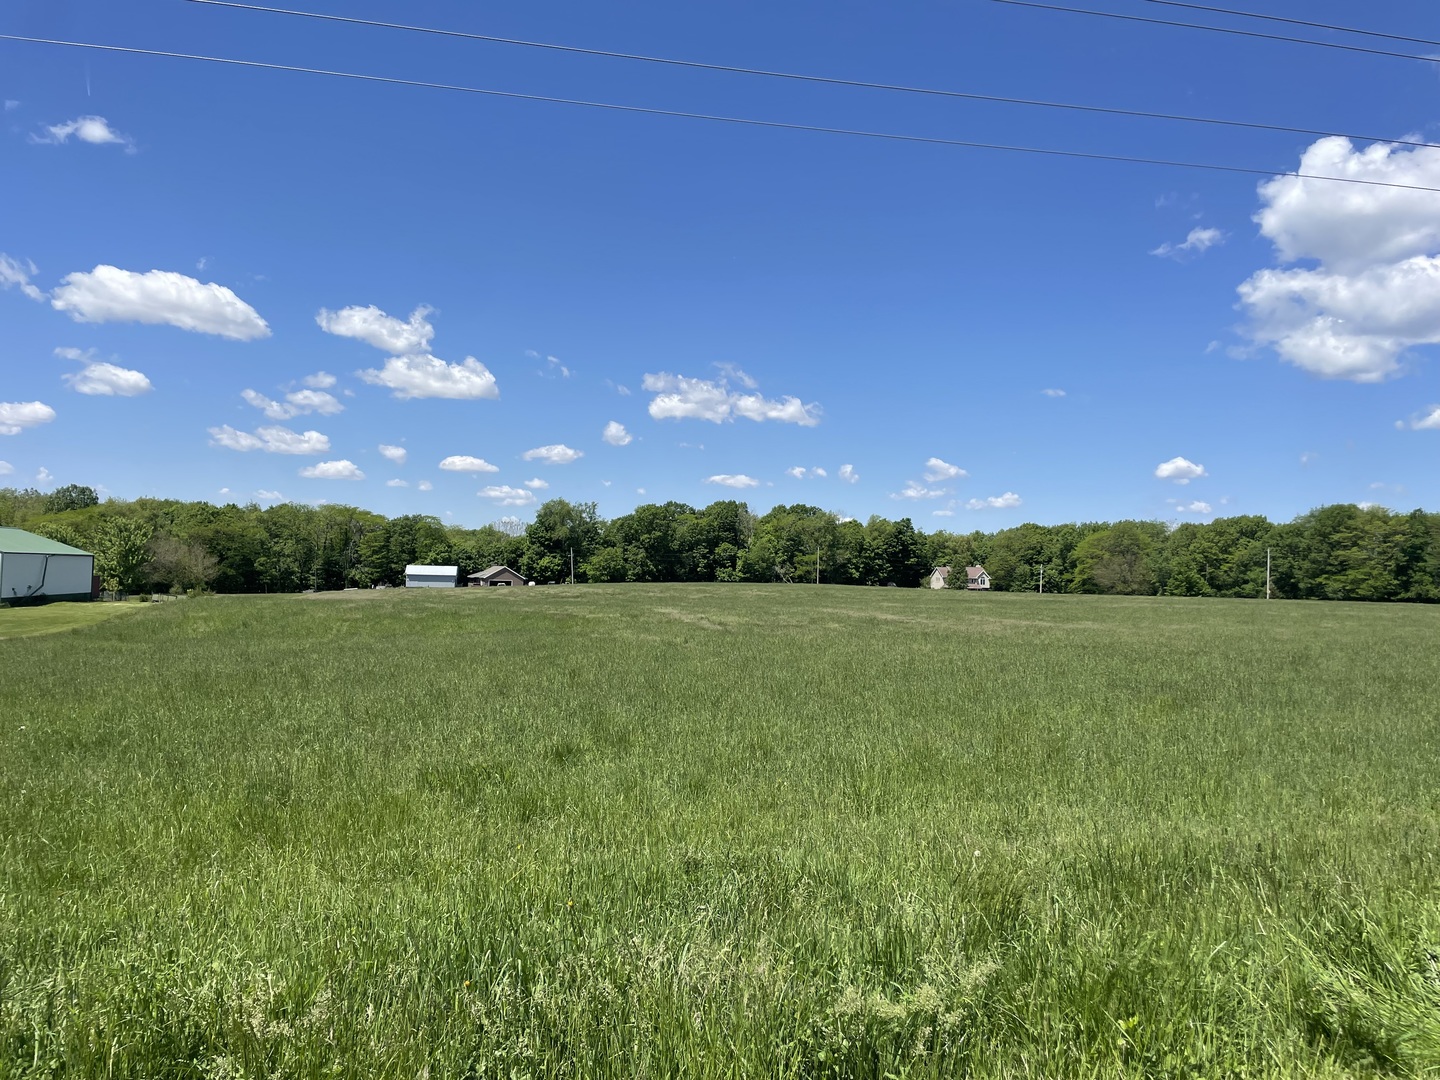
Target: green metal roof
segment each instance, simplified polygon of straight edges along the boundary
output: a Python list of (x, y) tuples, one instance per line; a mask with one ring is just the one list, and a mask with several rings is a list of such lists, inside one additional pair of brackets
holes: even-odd
[(91, 553), (45, 537), (16, 528), (0, 527), (0, 554), (8, 553), (84, 555), (89, 556)]

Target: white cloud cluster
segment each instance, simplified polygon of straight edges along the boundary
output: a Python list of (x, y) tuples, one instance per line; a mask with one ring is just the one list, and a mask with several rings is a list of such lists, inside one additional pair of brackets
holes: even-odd
[(62, 375), (62, 380), (73, 390), (84, 395), (133, 397), (149, 392), (154, 388), (147, 376), (137, 370), (124, 368), (114, 364), (95, 360), (93, 351), (85, 352), (72, 348), (57, 348), (54, 352), (58, 357), (84, 363), (85, 367), (81, 371)]
[[(1411, 419), (1407, 427), (1413, 430), (1440, 430), (1440, 405), (1429, 406), (1428, 411)], [(1407, 425), (1402, 421), (1397, 426), (1403, 427)]]
[(808, 469), (804, 467), (796, 466), (785, 470), (786, 474), (796, 479), (815, 478), (824, 478), (828, 475), (827, 470), (819, 466)]
[(524, 482), (524, 487), (534, 490), (544, 490), (549, 488), (549, 483), (541, 478), (537, 477)]
[(966, 470), (935, 457), (931, 457), (925, 464), (926, 468), (924, 479), (928, 482), (936, 482), (951, 479), (963, 479), (969, 476)]
[(894, 499), (922, 500), (942, 497), (949, 494), (949, 489), (941, 488), (930, 489), (915, 481), (909, 481), (905, 487), (900, 492), (892, 493), (890, 497)]
[(204, 284), (193, 278), (175, 272), (154, 270), (142, 274), (101, 264), (91, 271), (68, 274), (51, 296), (52, 307), (68, 314), (78, 323), (129, 322), (172, 326), (192, 332), (210, 334), (242, 342), (270, 336), (268, 324), (230, 289), (214, 283)]
[(1210, 248), (1222, 244), (1226, 235), (1216, 227), (1196, 227), (1189, 232), (1185, 241), (1178, 243), (1167, 242), (1150, 251), (1150, 255), (1180, 259), (1200, 255)]
[(43, 302), (45, 294), (29, 280), (39, 271), (34, 263), (28, 260), (18, 260), (0, 251), (0, 289), (7, 290), (12, 287), (18, 287), (21, 293), (30, 299)]
[(1183, 457), (1178, 456), (1158, 465), (1154, 472), (1155, 477), (1170, 480), (1180, 485), (1188, 484), (1192, 480), (1204, 477), (1208, 475), (1203, 465), (1192, 462)]
[(499, 471), (498, 467), (481, 458), (468, 455), (453, 455), (445, 458), (439, 464), (439, 468), (446, 471), (477, 473), (494, 473)]
[(602, 440), (610, 445), (620, 447), (628, 445), (633, 440), (633, 436), (629, 433), (623, 424), (613, 420), (608, 422), (602, 433)]
[(536, 502), (536, 496), (530, 491), (523, 488), (515, 488), (508, 485), (492, 485), (481, 489), (476, 495), (493, 500), (502, 506), (527, 506)]
[(386, 487), (399, 488), (409, 488), (409, 483), (405, 479), (395, 478), (386, 482)]
[(330, 448), (330, 442), (327, 436), (313, 430), (299, 433), (281, 426), (271, 426), (259, 428), (252, 434), (223, 425), (208, 429), (211, 439), (211, 445), (242, 452), (258, 450), (268, 453), (307, 455), (327, 452)]
[(55, 420), (56, 413), (51, 407), (39, 401), (29, 402), (0, 402), (0, 435), (17, 435), (27, 428)]
[(499, 395), (496, 379), (486, 367), (473, 357), (468, 357), (460, 364), (448, 363), (429, 354), (391, 357), (380, 370), (368, 369), (359, 373), (364, 382), (389, 388), (393, 397), (402, 400), (428, 398), (459, 400), (496, 399)]
[(1211, 505), (1203, 501), (1196, 500), (1186, 504), (1182, 504), (1178, 506), (1178, 510), (1182, 513), (1192, 513), (1200, 515), (1209, 515), (1213, 513), (1213, 509)]
[(390, 388), (393, 397), (403, 400), (432, 398), (458, 400), (494, 399), (499, 397), (497, 380), (485, 365), (472, 356), (459, 363), (449, 363), (428, 352), (435, 331), (427, 317), (433, 310), (423, 305), (415, 309), (408, 320), (401, 321), (372, 305), (366, 307), (352, 306), (336, 311), (321, 309), (315, 318), (321, 329), (334, 335), (361, 341), (391, 355), (380, 369), (365, 369), (358, 374), (366, 383)]
[(1055, 388), (1046, 388), (1041, 390), (1042, 395), (1052, 398), (1061, 398), (1067, 396), (1067, 392), (1063, 389)]
[[(647, 409), (654, 419), (697, 419), (720, 423), (743, 417), (756, 422), (771, 421), (808, 426), (818, 425), (821, 412), (820, 406), (814, 403), (806, 404), (796, 397), (787, 396), (779, 400), (769, 399), (758, 393), (741, 393), (731, 390), (726, 374), (715, 380), (701, 379), (661, 372), (643, 375), (642, 387), (655, 395)], [(753, 380), (745, 376), (747, 388), (753, 388)]]
[(381, 455), (387, 459), (399, 465), (405, 464), (408, 456), (407, 450), (403, 447), (395, 445), (380, 444), (378, 448)]
[(741, 474), (717, 474), (707, 478), (705, 482), (738, 489), (753, 488), (759, 486), (760, 481), (747, 475)]
[(845, 482), (853, 484), (859, 481), (860, 477), (852, 464), (842, 464), (838, 473), (840, 479)]
[(355, 464), (347, 459), (322, 462), (300, 469), (299, 474), (302, 478), (336, 480), (363, 480), (366, 476)]
[(540, 461), (545, 464), (554, 465), (560, 465), (572, 463), (584, 456), (582, 451), (573, 449), (563, 444), (552, 444), (528, 450), (522, 454), (522, 459), (526, 461)]
[(336, 386), (337, 378), (333, 375), (322, 370), (313, 374), (303, 377), (302, 382), (305, 386), (314, 389), (327, 390)]
[[(1241, 305), (1250, 317), (1249, 333), (1257, 343), (1272, 347), (1282, 360), (1322, 377), (1374, 383), (1401, 373), (1404, 354), (1416, 346), (1440, 343), (1440, 221), (1433, 192), (1302, 179), (1292, 173), (1260, 185), (1262, 207), (1254, 218), (1284, 264), (1313, 259), (1315, 267), (1263, 268), (1238, 287)], [(1344, 137), (1327, 137), (1314, 142), (1302, 156), (1299, 172), (1415, 187), (1440, 187), (1440, 150), (1376, 144), (1359, 151)]]
[(133, 139), (114, 130), (104, 117), (94, 115), (80, 116), (74, 120), (46, 127), (43, 134), (31, 134), (30, 141), (37, 144), (64, 145), (72, 137), (81, 142), (93, 145), (123, 145), (132, 153), (134, 149)]
[(971, 499), (966, 504), (966, 508), (970, 510), (1009, 509), (1020, 506), (1023, 501), (1017, 493), (1007, 491), (1003, 494), (982, 499)]
[(0, 460), (0, 475), (7, 475), (13, 473), (13, 466), (8, 462)]
[(395, 355), (407, 355), (428, 351), (435, 330), (427, 317), (433, 310), (423, 305), (415, 309), (407, 321), (402, 321), (387, 314), (377, 307), (371, 305), (366, 307), (352, 306), (336, 311), (321, 308), (315, 319), (321, 329), (333, 335), (358, 340)]
[(241, 397), (249, 404), (263, 411), (266, 417), (275, 420), (287, 420), (299, 415), (318, 413), (322, 415), (333, 415), (344, 410), (344, 406), (329, 393), (321, 390), (308, 389), (286, 393), (284, 402), (274, 400), (249, 388), (241, 391)]

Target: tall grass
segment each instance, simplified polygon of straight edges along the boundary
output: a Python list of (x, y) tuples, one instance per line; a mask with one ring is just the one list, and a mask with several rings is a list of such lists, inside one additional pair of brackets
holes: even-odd
[(1440, 734), (1435, 693), (1440, 612), (1416, 607), (995, 595), (831, 588), (672, 585), (223, 598), (168, 605), (76, 633), (0, 642), (0, 1075), (164, 1077), (767, 1076), (1420, 1076), (1440, 1070)]

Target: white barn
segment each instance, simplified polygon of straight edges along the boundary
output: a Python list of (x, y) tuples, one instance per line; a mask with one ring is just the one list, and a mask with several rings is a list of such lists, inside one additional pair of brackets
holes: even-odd
[(92, 600), (93, 554), (20, 529), (0, 527), (0, 601), (11, 602), (30, 600)]
[(415, 564), (405, 566), (405, 588), (457, 588), (459, 581), (459, 567), (455, 565), (448, 566)]

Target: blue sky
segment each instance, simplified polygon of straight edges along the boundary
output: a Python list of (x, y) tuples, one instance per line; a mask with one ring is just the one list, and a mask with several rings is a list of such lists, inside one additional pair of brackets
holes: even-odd
[[(1440, 194), (774, 130), (0, 40), (0, 485), (91, 483), (116, 496), (349, 502), (389, 514), (420, 512), (468, 525), (528, 514), (548, 496), (595, 501), (607, 517), (648, 501), (811, 502), (857, 518), (909, 516), (925, 530), (1132, 517), (1184, 520), (1254, 512), (1284, 520), (1324, 502), (1440, 507), (1440, 390), (1432, 357), (1440, 336)], [(1440, 65), (964, 0), (931, 3), (523, 4), (318, 0), (309, 9), (602, 49), (946, 89), (1239, 119), (1374, 136), (1440, 141)], [(158, 0), (12, 0), (0, 14), (0, 31), (765, 120), (1245, 166), (1440, 187), (1440, 151), (944, 99), (665, 67)], [(1338, 0), (1255, 0), (1255, 10), (1423, 36), (1433, 13), (1417, 0), (1360, 11)], [(1195, 20), (1200, 16), (1137, 0), (1110, 0), (1108, 10)]]

